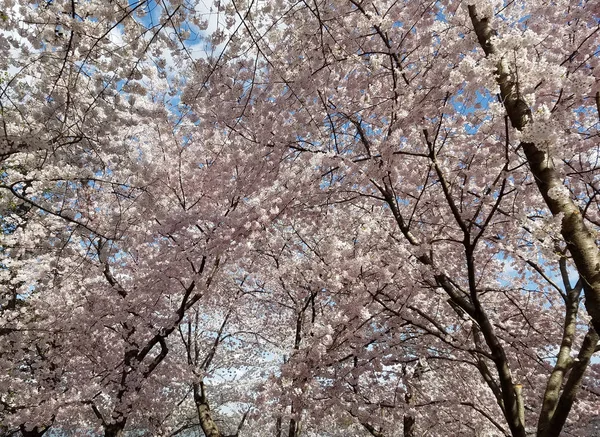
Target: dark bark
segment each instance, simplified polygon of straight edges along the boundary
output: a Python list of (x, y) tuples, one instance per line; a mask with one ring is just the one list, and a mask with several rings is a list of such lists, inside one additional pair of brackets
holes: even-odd
[(370, 424), (365, 422), (361, 422), (361, 425), (374, 437), (384, 437), (383, 433), (382, 433), (375, 428), (375, 427)]
[(513, 436), (516, 437), (524, 437), (526, 436), (521, 393), (517, 389), (518, 385), (514, 384), (504, 348), (495, 334), (493, 327), (478, 298), (475, 275), (474, 248), (465, 241), (465, 254), (467, 261), (468, 278), (471, 300), (475, 309), (475, 319), (492, 354), (492, 361), (494, 362), (498, 375), (501, 389), (503, 412)]
[(20, 432), (22, 436), (23, 437), (42, 437), (50, 428), (50, 426), (44, 427), (35, 427), (29, 431), (24, 425), (20, 425)]
[(288, 437), (296, 437), (297, 433), (297, 424), (296, 420), (292, 418), (289, 423)]
[(122, 419), (114, 423), (104, 425), (104, 437), (123, 437), (124, 433), (124, 429), (126, 424), (126, 419)]
[[(491, 358), (496, 368), (499, 380), (499, 387), (493, 380), (485, 364), (481, 359), (478, 367), (487, 383), (492, 388), (514, 437), (526, 437), (524, 424), (520, 417), (518, 399), (505, 351), (501, 343), (495, 334), (493, 327), (484, 309), (479, 301), (475, 277), (474, 252), (475, 247), (471, 240), (470, 231), (463, 221), (451, 196), (448, 184), (441, 169), (437, 166), (434, 151), (434, 145), (429, 140), (428, 133), (424, 131), (425, 137), (431, 152), (430, 158), (438, 176), (446, 198), (458, 224), (464, 232), (465, 257), (467, 262), (469, 278), (469, 293), (457, 289), (448, 276), (439, 273), (435, 277), (435, 285), (441, 288), (447, 293), (455, 307), (467, 314), (477, 322), (478, 328), (491, 352)], [(410, 231), (399, 211), (392, 188), (386, 184), (382, 185), (372, 181), (383, 196), (390, 208), (402, 233), (411, 244), (416, 246), (420, 243)], [(434, 263), (431, 255), (423, 254), (418, 259), (422, 264), (434, 267)]]
[(415, 417), (409, 414), (405, 414), (403, 420), (403, 437), (416, 437), (415, 428)]

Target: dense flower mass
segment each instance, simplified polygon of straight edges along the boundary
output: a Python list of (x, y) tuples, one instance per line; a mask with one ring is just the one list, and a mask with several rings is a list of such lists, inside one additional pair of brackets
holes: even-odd
[(0, 437), (46, 435), (272, 437), (560, 436), (592, 436), (599, 429), (600, 232), (600, 6), (594, 1), (553, 1), (239, 0), (0, 0)]

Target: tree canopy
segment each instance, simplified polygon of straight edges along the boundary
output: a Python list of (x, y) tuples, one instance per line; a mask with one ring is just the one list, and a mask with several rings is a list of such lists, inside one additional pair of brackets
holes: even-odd
[(600, 6), (596, 1), (229, 0), (0, 0), (0, 436), (40, 437), (44, 435), (272, 437), (600, 436), (600, 345)]

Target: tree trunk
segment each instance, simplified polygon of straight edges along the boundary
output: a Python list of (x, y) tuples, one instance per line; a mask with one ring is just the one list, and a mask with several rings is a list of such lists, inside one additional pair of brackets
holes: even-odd
[[(521, 146), (524, 152), (540, 193), (553, 216), (563, 214), (561, 231), (579, 274), (583, 279), (587, 311), (591, 318), (596, 332), (600, 332), (600, 252), (593, 233), (586, 226), (578, 206), (569, 195), (554, 196), (550, 194), (555, 188), (560, 192), (564, 187), (563, 180), (554, 167), (552, 157), (545, 147), (541, 147), (531, 142), (522, 142)], [(532, 119), (531, 110), (518, 91), (518, 81), (504, 58), (497, 63), (496, 79), (500, 89), (500, 94), (507, 114), (514, 128), (521, 132)], [(490, 18), (479, 16), (476, 6), (468, 5), (469, 14), (480, 44), (486, 55), (497, 55), (498, 51), (492, 41), (492, 37), (497, 34), (490, 24)]]
[(577, 326), (577, 317), (579, 304), (580, 292), (578, 288), (567, 290), (566, 309), (566, 314), (563, 329), (563, 334), (561, 344), (553, 370), (548, 380), (547, 386), (544, 394), (542, 407), (538, 422), (538, 436), (543, 437), (548, 429), (552, 418), (559, 400), (560, 391), (572, 360), (570, 355)]
[(104, 426), (104, 437), (123, 437), (124, 433), (125, 424), (125, 420), (123, 420), (113, 424), (109, 424)]
[(291, 437), (296, 437), (297, 431), (297, 424), (295, 419), (290, 419), (289, 426), (289, 431), (288, 436)]
[(25, 426), (21, 424), (20, 429), (20, 430), (22, 437), (41, 437), (49, 430), (50, 426), (41, 428), (37, 427), (35, 427), (31, 430), (27, 430)]
[(575, 360), (564, 388), (561, 396), (544, 437), (559, 437), (575, 400), (583, 379), (583, 376), (600, 339), (593, 326), (590, 326), (589, 330), (584, 339), (576, 360)]
[(209, 405), (205, 393), (203, 382), (193, 384), (194, 398), (198, 414), (200, 425), (206, 437), (221, 437), (221, 434), (215, 421), (213, 420)]
[(416, 437), (414, 423), (415, 425), (415, 418), (411, 414), (407, 414), (405, 415), (404, 416), (403, 423), (404, 427), (403, 432), (403, 437)]

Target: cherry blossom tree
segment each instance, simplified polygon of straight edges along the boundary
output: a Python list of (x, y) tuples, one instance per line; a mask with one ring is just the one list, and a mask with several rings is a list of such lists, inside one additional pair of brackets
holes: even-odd
[(166, 382), (165, 373), (177, 364), (176, 358), (160, 366), (168, 355), (169, 343), (186, 316), (211, 289), (228, 263), (226, 254), (248, 231), (236, 214), (249, 215), (239, 200), (251, 196), (258, 171), (266, 184), (264, 162), (239, 161), (243, 149), (229, 148), (227, 137), (211, 129), (204, 138), (199, 127), (175, 114), (172, 87), (183, 79), (172, 76), (161, 53), (168, 52), (171, 62), (184, 62), (174, 53), (182, 39), (172, 37), (186, 15), (184, 4), (85, 2), (33, 2), (28, 6), (4, 2), (2, 39), (8, 73), (2, 89), (3, 132), (2, 161), (3, 216), (6, 220), (2, 245), (7, 261), (3, 266), (3, 282), (10, 286), (2, 305), (4, 357), (6, 369), (2, 424), (10, 434), (14, 429), (41, 436), (54, 421), (61, 429), (76, 428), (102, 429), (105, 435), (121, 435), (126, 427), (149, 427), (147, 409), (156, 409), (169, 393), (169, 403), (181, 395), (181, 389)]
[(194, 1), (15, 1), (0, 1), (0, 212), (2, 219), (0, 274), (0, 431), (5, 435), (41, 436), (53, 428), (60, 433), (97, 433), (110, 437), (129, 435), (307, 435), (402, 436), (433, 435), (579, 436), (591, 427), (599, 398), (597, 352), (600, 321), (597, 174), (600, 95), (598, 88), (599, 12), (594, 2), (324, 0), (304, 1), (217, 0), (211, 8)]
[[(537, 428), (538, 435), (557, 435), (564, 428), (579, 390), (598, 340), (597, 293), (594, 288), (597, 266), (595, 173), (597, 122), (597, 13), (590, 4), (487, 3), (351, 1), (282, 3), (231, 2), (227, 10), (241, 25), (217, 71), (190, 84), (183, 97), (205, 120), (218, 123), (251, 142), (289, 152), (282, 168), (296, 179), (284, 184), (291, 203), (286, 213), (324, 215), (329, 207), (346, 211), (347, 217), (383, 206), (386, 218), (371, 214), (371, 219), (380, 225), (385, 219), (387, 232), (407, 257), (389, 256), (387, 263), (408, 263), (415, 271), (399, 275), (405, 296), (409, 293), (430, 308), (413, 307), (422, 329), (448, 342), (460, 333), (455, 321), (468, 320), (472, 363), (495, 398), (503, 419), (487, 418), (503, 434), (522, 436)], [(384, 291), (371, 291), (372, 299), (386, 311), (402, 318), (403, 300)], [(194, 106), (196, 95), (219, 103), (212, 111)], [(585, 295), (586, 314), (579, 307), (581, 292)], [(356, 270), (365, 261), (352, 257)], [(315, 196), (312, 206), (299, 201)], [(298, 371), (304, 374), (305, 358)], [(382, 253), (378, 246), (368, 253)], [(515, 273), (502, 275), (507, 267)], [(571, 272), (580, 275), (573, 282)]]

